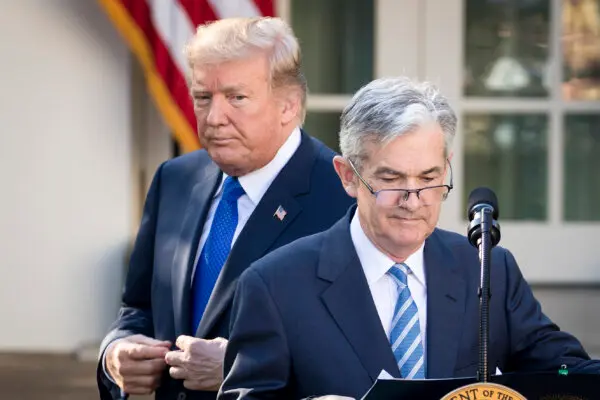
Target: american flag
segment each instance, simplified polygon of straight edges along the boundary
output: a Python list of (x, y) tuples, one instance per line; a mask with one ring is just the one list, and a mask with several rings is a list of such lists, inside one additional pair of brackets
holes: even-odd
[(184, 55), (184, 46), (194, 33), (196, 26), (214, 20), (232, 17), (275, 16), (274, 0), (97, 0), (123, 37), (143, 67), (149, 92), (153, 98), (157, 107), (184, 153), (200, 148), (196, 132), (196, 122), (192, 103), (186, 81), (189, 70)]
[(283, 220), (287, 214), (287, 211), (280, 205), (277, 209), (274, 214), (274, 217), (277, 217), (280, 221), (284, 221)]

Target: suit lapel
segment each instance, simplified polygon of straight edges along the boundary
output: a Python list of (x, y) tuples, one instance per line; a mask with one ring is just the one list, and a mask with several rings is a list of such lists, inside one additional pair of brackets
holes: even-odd
[(463, 320), (465, 311), (466, 287), (464, 280), (459, 273), (459, 265), (452, 252), (441, 240), (439, 232), (435, 231), (426, 242), (424, 252), (427, 287), (427, 378), (443, 378), (452, 376), (457, 359), (457, 354), (462, 331), (464, 329)]
[[(206, 337), (229, 305), (234, 293), (238, 278), (245, 269), (254, 261), (265, 255), (270, 248), (301, 212), (303, 208), (294, 197), (307, 193), (310, 189), (310, 174), (317, 154), (311, 139), (303, 133), (300, 145), (290, 160), (275, 179), (253, 212), (236, 241), (216, 283), (205, 312), (196, 332), (196, 337)], [(278, 218), (275, 213), (280, 206), (286, 213), (283, 219)]]
[(211, 205), (212, 199), (220, 181), (221, 173), (215, 164), (211, 163), (204, 168), (192, 190), (184, 216), (176, 250), (174, 254), (173, 267), (171, 276), (173, 292), (173, 305), (176, 336), (189, 333), (191, 324), (190, 303), (191, 276), (203, 225)]
[(355, 207), (353, 206), (346, 217), (336, 224), (329, 232), (321, 253), (318, 272), (320, 278), (332, 282), (322, 295), (322, 300), (346, 338), (349, 342), (373, 381), (377, 379), (382, 369), (395, 377), (400, 377), (400, 373), (394, 356), (379, 317), (366, 279), (352, 241), (350, 234), (350, 221), (354, 213)]

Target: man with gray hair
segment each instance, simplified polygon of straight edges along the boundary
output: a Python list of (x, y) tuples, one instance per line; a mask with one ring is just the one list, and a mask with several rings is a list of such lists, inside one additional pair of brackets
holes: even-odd
[[(230, 339), (225, 358), (226, 376), (218, 400), (295, 399), (316, 396), (361, 398), (384, 370), (395, 378), (416, 379), (475, 376), (478, 363), (478, 294), (480, 271), (477, 251), (464, 236), (436, 228), (442, 204), (453, 188), (450, 147), (456, 130), (457, 119), (447, 100), (430, 84), (413, 82), (404, 78), (377, 79), (359, 90), (344, 110), (341, 120), (340, 143), (343, 156), (334, 158), (335, 168), (345, 189), (357, 202), (342, 219), (327, 231), (300, 239), (273, 252), (253, 264), (240, 278), (233, 306)], [(514, 257), (508, 250), (498, 247), (493, 250), (492, 265), (490, 362), (502, 371), (557, 371), (563, 363), (573, 370), (600, 373), (600, 362), (591, 361), (579, 342), (569, 334), (561, 331), (545, 316), (520, 272)]]
[(228, 336), (231, 302), (238, 277), (250, 264), (270, 251), (303, 236), (326, 230), (345, 213), (354, 200), (346, 194), (332, 167), (333, 151), (300, 129), (305, 114), (306, 84), (300, 70), (300, 47), (290, 27), (279, 18), (241, 18), (221, 20), (199, 27), (186, 50), (192, 74), (191, 89), (199, 137), (203, 149), (166, 162), (159, 167), (147, 196), (143, 217), (130, 263), (119, 315), (101, 346), (98, 370), (98, 384), (102, 398), (112, 399), (131, 394), (146, 394), (156, 391), (156, 399), (214, 399), (222, 382), (224, 354)]

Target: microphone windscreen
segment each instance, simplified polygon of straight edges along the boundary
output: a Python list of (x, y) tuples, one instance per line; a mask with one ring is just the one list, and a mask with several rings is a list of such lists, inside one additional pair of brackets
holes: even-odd
[(485, 204), (490, 205), (493, 209), (493, 218), (497, 220), (499, 215), (499, 210), (498, 201), (496, 196), (494, 192), (490, 189), (486, 187), (479, 187), (470, 192), (468, 200), (468, 204), (467, 213), (468, 211), (469, 220), (472, 220), (473, 216), (473, 209), (476, 205), (480, 205)]

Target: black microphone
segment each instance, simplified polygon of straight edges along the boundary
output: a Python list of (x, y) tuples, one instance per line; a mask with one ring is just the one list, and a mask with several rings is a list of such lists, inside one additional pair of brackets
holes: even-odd
[(481, 187), (473, 190), (469, 195), (467, 212), (469, 217), (468, 238), (470, 243), (479, 250), (479, 255), (481, 267), (481, 278), (479, 291), (480, 305), (479, 355), (479, 360), (477, 376), (479, 382), (488, 382), (490, 378), (488, 359), (489, 335), (489, 301), (491, 296), (490, 287), (491, 248), (500, 242), (500, 227), (496, 220), (499, 215), (499, 208), (497, 198), (494, 192), (490, 188)]
[(499, 209), (497, 197), (491, 189), (484, 187), (480, 187), (473, 190), (470, 194), (468, 200), (468, 215), (470, 223), (469, 225), (468, 236), (470, 243), (477, 248), (482, 235), (482, 225), (484, 217), (483, 212), (491, 214), (492, 220), (490, 228), (492, 247), (498, 244), (501, 238), (500, 231), (500, 227), (496, 220), (499, 218)]

